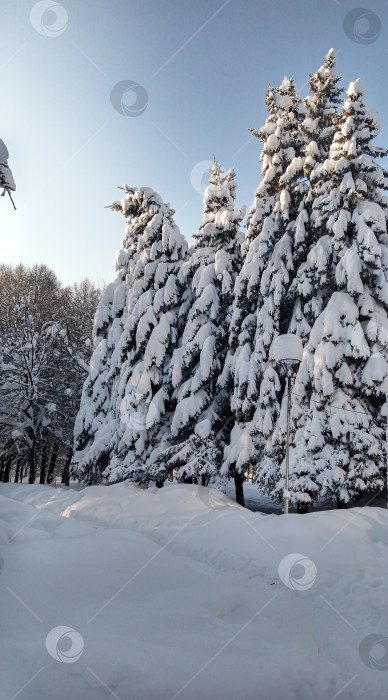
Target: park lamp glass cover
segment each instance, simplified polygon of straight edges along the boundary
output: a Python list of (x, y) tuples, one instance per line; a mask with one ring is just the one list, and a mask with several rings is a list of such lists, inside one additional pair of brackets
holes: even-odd
[(9, 169), (8, 161), (9, 155), (8, 150), (4, 142), (0, 138), (0, 189), (3, 188), (3, 192), (1, 196), (4, 196), (7, 191), (10, 198), (14, 208), (16, 211), (16, 207), (12, 198), (11, 191), (15, 191), (16, 187), (14, 179), (10, 167)]

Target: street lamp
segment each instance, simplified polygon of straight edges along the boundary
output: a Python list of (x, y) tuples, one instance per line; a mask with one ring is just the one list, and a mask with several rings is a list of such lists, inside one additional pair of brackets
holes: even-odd
[(272, 344), (272, 359), (284, 368), (287, 380), (287, 428), (286, 451), (286, 480), (284, 494), (284, 513), (288, 515), (290, 494), (289, 491), (289, 454), (290, 432), (291, 396), (292, 381), (295, 377), (297, 370), (302, 359), (303, 350), (302, 341), (299, 336), (292, 334), (284, 334), (275, 338)]
[(1, 196), (4, 196), (7, 191), (13, 206), (16, 211), (16, 207), (12, 198), (11, 191), (15, 191), (16, 187), (14, 179), (11, 171), (9, 167), (8, 162), (9, 155), (8, 150), (4, 142), (0, 138), (0, 189), (3, 188), (3, 192)]

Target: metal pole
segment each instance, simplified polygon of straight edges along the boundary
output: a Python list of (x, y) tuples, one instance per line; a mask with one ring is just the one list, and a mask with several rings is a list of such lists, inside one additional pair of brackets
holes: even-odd
[(7, 191), (12, 203), (15, 210), (16, 210), (16, 207), (11, 194), (9, 189), (7, 187)]
[(286, 452), (286, 479), (284, 495), (284, 513), (288, 515), (289, 507), (289, 499), (290, 495), (289, 490), (289, 453), (290, 431), (290, 425), (291, 403), (291, 376), (290, 370), (287, 379), (288, 386), (287, 407), (287, 429)]

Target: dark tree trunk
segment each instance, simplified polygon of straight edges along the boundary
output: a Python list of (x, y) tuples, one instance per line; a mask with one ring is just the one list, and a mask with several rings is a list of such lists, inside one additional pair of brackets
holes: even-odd
[(73, 454), (73, 452), (72, 448), (69, 448), (64, 468), (62, 474), (61, 483), (66, 484), (64, 485), (69, 486), (70, 474), (70, 465)]
[(54, 443), (52, 450), (49, 466), (47, 476), (47, 483), (49, 484), (53, 483), (53, 479), (54, 471), (58, 455), (59, 450), (59, 446), (58, 443)]
[(17, 462), (15, 476), (15, 483), (18, 483), (20, 477), (20, 482), (22, 477), (22, 472), (21, 459), (18, 459)]
[(191, 476), (184, 476), (182, 479), (182, 483), (188, 484), (192, 484), (193, 482), (193, 477)]
[(298, 502), (297, 507), (297, 512), (300, 514), (304, 514), (309, 512), (309, 505), (306, 503), (302, 502)]
[(10, 458), (6, 460), (3, 475), (3, 482), (9, 482), (12, 463), (11, 459)]
[(4, 480), (3, 479), (4, 471), (4, 458), (3, 455), (0, 459), (0, 481)]
[(40, 484), (45, 484), (46, 478), (46, 472), (48, 461), (48, 447), (47, 443), (44, 443), (42, 453), (40, 469)]
[(337, 509), (347, 509), (348, 507), (347, 505), (342, 499), (338, 498), (337, 499)]
[(244, 479), (243, 475), (235, 471), (234, 472), (235, 494), (237, 503), (242, 506), (245, 507), (245, 502), (243, 486)]
[(157, 488), (162, 488), (164, 485), (164, 481), (162, 480), (156, 480), (155, 484)]
[(33, 484), (35, 483), (36, 473), (36, 458), (35, 445), (33, 445), (29, 450), (29, 484)]

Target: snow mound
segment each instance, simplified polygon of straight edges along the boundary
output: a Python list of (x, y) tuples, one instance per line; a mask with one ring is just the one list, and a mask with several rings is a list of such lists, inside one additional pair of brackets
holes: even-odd
[[(111, 486), (56, 488), (50, 486), (5, 484), (0, 487), (0, 583), (4, 599), (0, 645), (0, 667), (3, 698), (11, 698), (26, 686), (29, 700), (80, 698), (106, 700), (112, 697), (159, 700), (211, 698), (215, 700), (255, 700), (259, 697), (290, 700), (326, 700), (340, 694), (343, 699), (386, 699), (386, 678), (372, 664), (381, 657), (376, 640), (388, 640), (386, 593), (388, 586), (388, 512), (374, 508), (322, 512), (305, 515), (268, 516), (244, 510), (219, 491), (190, 485), (166, 484), (163, 489), (140, 489), (134, 484), (123, 483)], [(78, 643), (76, 658), (71, 656), (74, 638)]]

